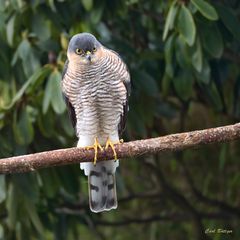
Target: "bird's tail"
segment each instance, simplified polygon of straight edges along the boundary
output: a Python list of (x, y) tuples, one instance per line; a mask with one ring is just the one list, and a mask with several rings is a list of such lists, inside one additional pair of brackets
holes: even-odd
[(103, 161), (99, 162), (95, 165), (92, 163), (81, 163), (80, 165), (81, 169), (84, 169), (85, 175), (89, 176), (88, 177), (89, 200), (90, 209), (94, 212), (99, 212), (106, 211), (117, 208), (116, 182), (115, 179), (115, 171), (119, 164), (118, 160), (116, 161), (113, 160), (109, 161)]

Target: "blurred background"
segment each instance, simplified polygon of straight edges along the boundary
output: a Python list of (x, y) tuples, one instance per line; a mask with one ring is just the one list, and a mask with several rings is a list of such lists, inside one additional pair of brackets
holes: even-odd
[[(106, 46), (120, 53), (130, 70), (132, 82), (132, 91), (127, 126), (123, 138), (127, 141), (154, 137), (173, 133), (219, 126), (238, 122), (240, 118), (240, 2), (236, 0), (221, 0), (217, 1), (201, 0), (150, 1), (136, 0), (83, 0), (79, 1), (49, 0), (0, 0), (0, 158), (75, 146), (77, 140), (68, 117), (60, 88), (61, 74), (66, 57), (66, 49), (71, 36), (80, 32), (91, 32)], [(24, 174), (0, 175), (0, 239), (12, 240), (45, 239), (43, 240), (108, 239), (124, 240), (136, 238), (140, 240), (173, 239), (211, 239), (215, 240), (240, 239), (240, 142), (214, 145), (173, 153), (122, 160), (117, 175), (119, 206), (117, 210), (99, 214), (91, 213), (88, 206), (87, 179), (77, 165), (52, 168)], [(231, 233), (209, 233), (208, 230), (224, 229)]]

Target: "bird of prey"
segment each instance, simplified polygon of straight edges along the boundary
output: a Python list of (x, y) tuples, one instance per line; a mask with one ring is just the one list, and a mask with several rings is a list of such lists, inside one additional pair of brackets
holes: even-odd
[[(116, 152), (114, 148), (114, 144), (119, 143), (120, 136), (124, 130), (128, 108), (128, 98), (130, 94), (130, 76), (126, 65), (117, 53), (105, 47), (90, 33), (81, 33), (73, 36), (70, 41), (67, 52), (67, 60), (63, 71), (62, 82), (62, 89), (71, 120), (78, 138), (78, 147), (92, 147), (95, 151), (94, 161), (89, 163), (80, 163), (80, 168), (84, 170), (85, 175), (88, 176), (89, 200), (90, 209), (94, 212), (99, 212), (106, 211), (117, 208), (117, 202), (115, 176), (116, 169), (119, 165)], [(114, 155), (114, 160), (97, 162), (97, 151), (111, 147)]]

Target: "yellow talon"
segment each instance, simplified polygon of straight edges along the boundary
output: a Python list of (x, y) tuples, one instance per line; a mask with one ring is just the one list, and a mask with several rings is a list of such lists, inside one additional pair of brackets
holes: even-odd
[(94, 159), (93, 164), (96, 165), (97, 159), (98, 147), (102, 152), (103, 150), (103, 148), (100, 144), (97, 139), (97, 136), (94, 140), (94, 142), (93, 146), (87, 146), (86, 149), (88, 150), (93, 148), (94, 150)]
[(119, 140), (119, 142), (113, 143), (108, 137), (108, 139), (106, 143), (105, 148), (107, 150), (109, 146), (110, 146), (113, 151), (114, 156), (114, 160), (117, 160), (118, 159), (117, 154), (115, 150), (114, 144), (123, 143), (123, 139)]
[(103, 150), (103, 149), (99, 142), (98, 141), (96, 137), (94, 140), (94, 149), (95, 151), (94, 160), (93, 164), (96, 165), (97, 159), (98, 147), (102, 152)]

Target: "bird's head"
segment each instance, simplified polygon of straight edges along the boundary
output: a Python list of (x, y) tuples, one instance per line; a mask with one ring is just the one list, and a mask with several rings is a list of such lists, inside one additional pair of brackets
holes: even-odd
[(72, 37), (69, 43), (67, 54), (68, 58), (70, 62), (72, 61), (78, 64), (78, 63), (83, 64), (90, 64), (95, 62), (99, 56), (99, 53), (102, 45), (98, 41), (92, 34), (88, 33), (79, 33), (81, 34), (77, 34)]

